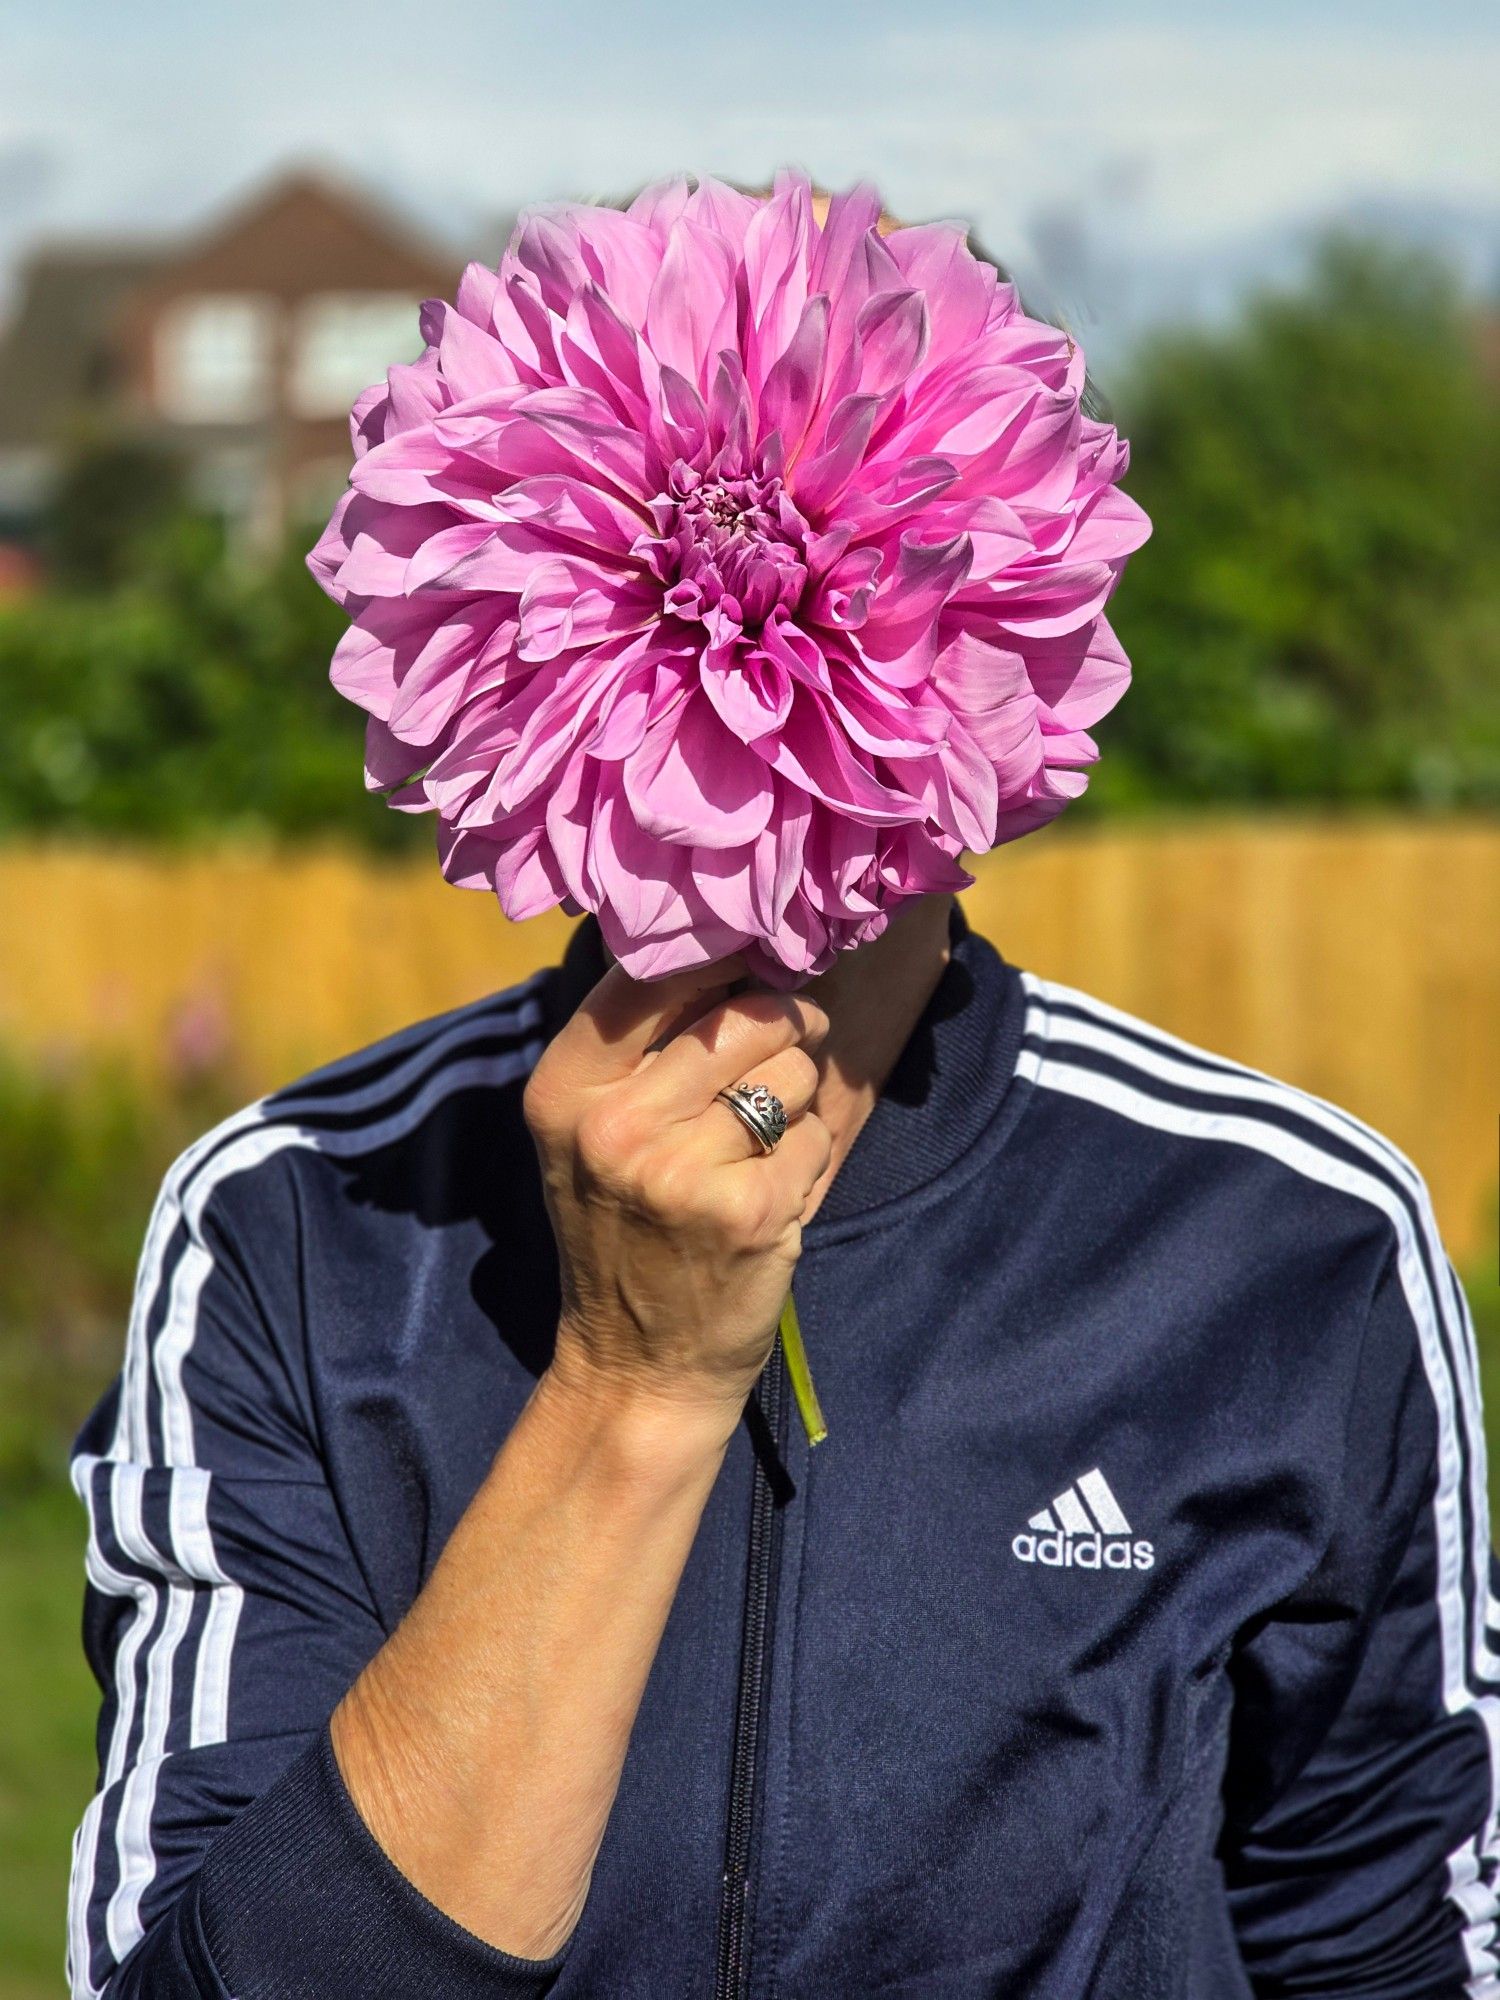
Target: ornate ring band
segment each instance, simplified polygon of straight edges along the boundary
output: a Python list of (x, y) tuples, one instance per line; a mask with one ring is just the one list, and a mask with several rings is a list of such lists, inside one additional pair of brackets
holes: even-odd
[(716, 1101), (723, 1101), (735, 1114), (758, 1142), (764, 1154), (769, 1154), (785, 1134), (787, 1123), (785, 1108), (780, 1099), (763, 1084), (740, 1084), (716, 1092)]

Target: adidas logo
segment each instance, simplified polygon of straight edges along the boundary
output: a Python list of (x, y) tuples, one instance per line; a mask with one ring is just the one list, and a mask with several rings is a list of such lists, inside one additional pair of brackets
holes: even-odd
[(1053, 1567), (1076, 1567), (1085, 1569), (1148, 1570), (1155, 1562), (1152, 1542), (1131, 1539), (1130, 1524), (1102, 1473), (1097, 1467), (1084, 1474), (1028, 1520), (1027, 1530), (1014, 1536), (1011, 1549), (1019, 1561)]

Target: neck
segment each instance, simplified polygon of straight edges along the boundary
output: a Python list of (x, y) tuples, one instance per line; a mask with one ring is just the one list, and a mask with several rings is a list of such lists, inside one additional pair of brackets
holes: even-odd
[[(828, 1169), (813, 1190), (802, 1220), (811, 1221), (881, 1093), (949, 962), (951, 895), (934, 893), (904, 904), (878, 938), (840, 956), (830, 968), (802, 989), (815, 998), (828, 1014), (831, 1029), (818, 1057), (820, 1080), (811, 1108), (828, 1126), (834, 1143)], [(606, 945), (605, 962), (614, 962)]]

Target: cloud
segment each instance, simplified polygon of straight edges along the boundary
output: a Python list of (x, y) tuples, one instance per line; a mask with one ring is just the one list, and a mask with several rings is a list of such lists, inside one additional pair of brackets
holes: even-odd
[(793, 160), (835, 185), (869, 173), (899, 214), (962, 216), (1001, 259), (1036, 265), (1073, 230), (1072, 256), (1129, 265), (1218, 255), (1225, 244), (1301, 227), (1308, 215), (1365, 200), (1445, 201), (1497, 213), (1493, 100), (1500, 73), (1500, 34), (1477, 9), (1331, 0), (1317, 11), (1278, 0), (1195, 8), (1146, 0), (1131, 9), (1059, 0), (1048, 10), (926, 0), (919, 14), (893, 0), (846, 0), (805, 11), (771, 0), (744, 12), (656, 4), (504, 4), (504, 0), (449, 0), (437, 28), (428, 9), (391, 0), (313, 7), (277, 0), (233, 10), (162, 0), (143, 10), (76, 0), (8, 30), (0, 146), (36, 148), (66, 164), (36, 208), (51, 225), (178, 225), (289, 155), (323, 154), (399, 193), (463, 241), (478, 241), (486, 220), (530, 199), (624, 191), (673, 168), (705, 169), (752, 181)]

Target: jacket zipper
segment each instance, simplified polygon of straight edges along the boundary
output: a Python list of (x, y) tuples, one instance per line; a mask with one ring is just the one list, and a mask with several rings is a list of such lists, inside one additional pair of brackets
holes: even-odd
[[(740, 2000), (747, 1970), (746, 1953), (755, 1786), (758, 1770), (776, 1524), (773, 1488), (765, 1463), (757, 1453), (754, 1466), (743, 1633), (736, 1703), (714, 2000)], [(779, 1456), (783, 1448), (784, 1360), (779, 1333), (761, 1379), (759, 1397), (766, 1428)]]

